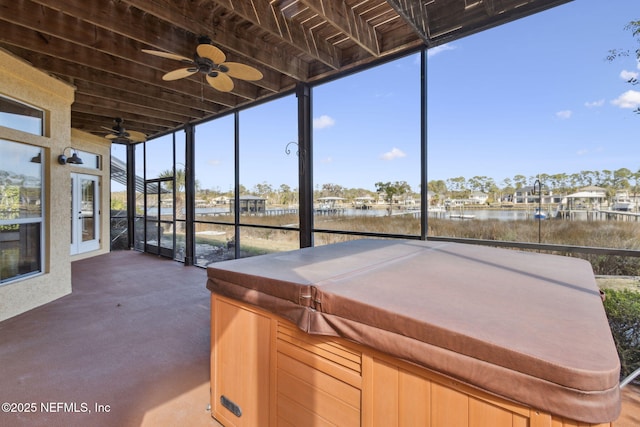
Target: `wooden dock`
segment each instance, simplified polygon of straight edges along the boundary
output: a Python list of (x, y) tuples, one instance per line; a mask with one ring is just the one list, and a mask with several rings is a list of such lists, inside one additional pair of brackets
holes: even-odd
[(555, 218), (572, 220), (580, 218), (585, 218), (589, 221), (640, 221), (640, 213), (634, 212), (611, 210), (560, 210)]

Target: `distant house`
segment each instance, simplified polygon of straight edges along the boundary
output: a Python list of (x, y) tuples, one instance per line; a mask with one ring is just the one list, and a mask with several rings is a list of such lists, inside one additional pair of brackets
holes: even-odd
[(580, 188), (578, 192), (570, 194), (566, 196), (566, 209), (599, 209), (606, 202), (606, 189), (594, 186), (589, 186), (587, 187)]
[(538, 188), (534, 190), (534, 186), (526, 186), (515, 190), (511, 201), (515, 204), (535, 204), (539, 203), (546, 204), (558, 204), (563, 203), (563, 196), (559, 194), (553, 194), (553, 191), (547, 190), (545, 186), (543, 189), (541, 199), (539, 199), (540, 196)]
[(476, 191), (471, 193), (469, 197), (467, 198), (445, 199), (444, 205), (450, 207), (460, 207), (466, 205), (476, 205), (483, 204), (487, 203), (488, 199), (488, 195), (480, 191)]
[(534, 192), (534, 186), (526, 186), (515, 190), (512, 202), (516, 204), (531, 203), (538, 203), (538, 196)]
[(484, 204), (486, 203), (488, 199), (488, 195), (486, 193), (479, 191), (475, 191), (473, 192), (472, 192), (469, 198), (469, 203), (472, 204)]
[(446, 199), (445, 202), (445, 206), (448, 207), (461, 207), (465, 205), (465, 200), (463, 199)]
[[(257, 196), (247, 195), (243, 195), (239, 197), (240, 213), (264, 213), (266, 208), (266, 199)], [(232, 199), (230, 200), (231, 206), (231, 210), (233, 213), (234, 204), (234, 200)]]
[(599, 187), (595, 186), (588, 186), (579, 189), (579, 192), (584, 194), (588, 194), (592, 196), (593, 197), (599, 197), (606, 198), (607, 190), (604, 188)]
[(352, 205), (354, 208), (359, 209), (369, 209), (373, 203), (374, 202), (374, 198), (370, 196), (360, 196), (362, 197), (357, 197), (353, 200)]

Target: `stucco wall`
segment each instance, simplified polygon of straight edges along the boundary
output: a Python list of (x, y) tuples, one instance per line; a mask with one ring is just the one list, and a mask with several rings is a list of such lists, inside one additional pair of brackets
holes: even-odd
[(44, 238), (45, 257), (43, 261), (44, 273), (37, 276), (0, 285), (0, 321), (63, 296), (71, 292), (70, 240), (69, 201), (69, 168), (58, 164), (57, 157), (66, 147), (71, 145), (70, 108), (74, 98), (75, 88), (34, 68), (25, 62), (12, 56), (4, 51), (0, 50), (0, 94), (5, 95), (43, 109), (46, 113), (46, 125), (45, 136), (38, 136), (10, 129), (0, 126), (0, 139), (25, 143), (44, 148), (45, 233)]

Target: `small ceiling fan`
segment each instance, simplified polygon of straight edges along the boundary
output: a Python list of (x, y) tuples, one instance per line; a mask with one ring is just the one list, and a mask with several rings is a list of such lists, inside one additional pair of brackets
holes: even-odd
[(115, 142), (125, 141), (138, 142), (142, 142), (146, 141), (146, 136), (144, 133), (135, 131), (127, 131), (122, 125), (124, 121), (122, 118), (114, 118), (115, 125), (113, 127), (109, 128), (103, 126), (102, 128), (107, 130), (111, 132), (104, 137)]
[(187, 77), (199, 72), (204, 74), (208, 83), (214, 88), (222, 92), (229, 92), (235, 87), (232, 78), (250, 81), (256, 81), (263, 78), (263, 74), (258, 70), (248, 65), (236, 62), (226, 62), (226, 55), (218, 48), (212, 45), (210, 37), (202, 36), (198, 40), (199, 43), (192, 59), (176, 54), (160, 51), (146, 49), (142, 49), (143, 52), (161, 57), (180, 61), (188, 65), (186, 68), (181, 68), (167, 73), (163, 76), (163, 80), (168, 81), (176, 80)]

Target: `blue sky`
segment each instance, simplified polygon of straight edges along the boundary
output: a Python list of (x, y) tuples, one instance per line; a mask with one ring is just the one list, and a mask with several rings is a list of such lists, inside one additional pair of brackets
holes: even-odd
[[(609, 62), (604, 59), (611, 48), (636, 49), (636, 41), (625, 27), (633, 19), (640, 19), (640, 3), (636, 0), (578, 0), (541, 13), (488, 30), (430, 50), (428, 64), (428, 180), (489, 175), (499, 184), (503, 179), (517, 175), (534, 176), (538, 174), (574, 173), (584, 170), (613, 170), (624, 167), (637, 171), (640, 167), (638, 132), (640, 117), (629, 108), (640, 105), (640, 87), (630, 85), (622, 77), (640, 71), (634, 56)], [(419, 184), (419, 96), (416, 83), (420, 71), (417, 55), (314, 89), (314, 184), (337, 183), (346, 187), (375, 189), (375, 181), (406, 180), (417, 192)]]
[[(640, 169), (640, 115), (632, 112), (640, 104), (640, 86), (632, 86), (624, 80), (640, 70), (634, 55), (611, 62), (605, 60), (610, 49), (628, 49), (633, 52), (639, 45), (625, 27), (630, 21), (640, 19), (640, 2), (636, 0), (578, 0), (432, 49), (428, 61), (428, 180), (481, 176), (491, 176), (499, 186), (503, 179), (517, 175), (534, 176), (538, 174), (574, 173), (585, 170)], [(382, 66), (314, 88), (314, 186), (333, 183), (346, 187), (374, 190), (377, 181), (406, 181), (418, 192), (420, 183), (419, 143), (420, 137), (419, 61), (416, 54)], [(286, 144), (297, 139), (296, 98), (292, 96), (241, 113), (241, 184), (250, 189), (256, 184), (267, 182), (277, 189), (282, 183), (297, 188), (297, 160), (284, 152)], [(229, 132), (198, 130), (195, 137), (211, 140), (208, 150), (196, 148), (196, 174), (202, 188), (230, 189), (233, 183), (232, 125), (228, 124)]]
[(630, 31), (623, 30), (627, 23), (640, 18), (640, 4), (635, 0), (598, 1), (594, 0), (578, 0), (544, 12), (474, 35), (432, 51), (429, 63), (429, 142), (430, 146), (429, 179), (445, 179), (449, 177), (483, 175), (493, 177), (498, 183), (504, 178), (519, 174), (530, 176), (540, 173), (574, 173), (583, 170), (613, 170), (624, 167), (637, 171), (640, 167), (640, 151), (638, 147), (638, 131), (640, 116), (631, 111), (640, 104), (640, 87), (631, 85), (622, 78), (639, 71), (635, 56), (609, 62), (604, 59), (611, 48), (626, 48), (634, 51), (638, 46)]

